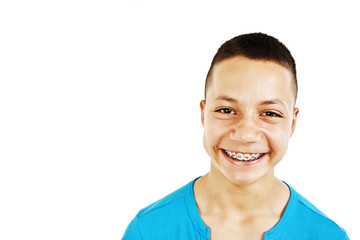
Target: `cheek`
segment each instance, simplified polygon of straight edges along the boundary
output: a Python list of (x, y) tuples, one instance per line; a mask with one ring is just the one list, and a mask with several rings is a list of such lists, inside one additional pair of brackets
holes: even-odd
[(217, 121), (215, 120), (211, 120), (213, 121), (205, 121), (204, 128), (204, 134), (203, 139), (204, 145), (207, 151), (214, 149), (219, 146), (220, 143), (226, 134), (227, 131), (225, 127)]
[(204, 128), (203, 140), (203, 144), (205, 151), (209, 154), (207, 155), (211, 156), (213, 155), (214, 147), (215, 143), (213, 134), (211, 133), (211, 129), (210, 129), (207, 127)]
[(286, 125), (279, 125), (275, 126), (273, 125), (270, 127), (266, 128), (265, 133), (269, 143), (270, 147), (274, 152), (274, 153), (278, 153), (282, 155), (285, 154), (288, 145), (290, 130), (289, 132), (289, 127)]

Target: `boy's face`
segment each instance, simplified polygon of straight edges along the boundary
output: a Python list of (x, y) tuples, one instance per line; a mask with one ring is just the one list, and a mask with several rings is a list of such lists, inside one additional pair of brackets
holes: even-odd
[(261, 179), (274, 176), (273, 168), (283, 157), (287, 149), (289, 139), (295, 128), (298, 109), (294, 108), (295, 96), (292, 75), (287, 69), (273, 62), (252, 60), (240, 56), (225, 60), (214, 66), (211, 83), (207, 90), (206, 102), (201, 102), (202, 121), (204, 128), (204, 146), (212, 161), (211, 172), (219, 174), (237, 185), (254, 183)]

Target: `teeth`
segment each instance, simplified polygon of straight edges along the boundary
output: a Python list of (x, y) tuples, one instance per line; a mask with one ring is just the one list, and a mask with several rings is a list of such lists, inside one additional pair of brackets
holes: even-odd
[(264, 154), (245, 154), (232, 152), (228, 150), (225, 150), (226, 154), (232, 158), (240, 161), (250, 161), (255, 160), (261, 157)]

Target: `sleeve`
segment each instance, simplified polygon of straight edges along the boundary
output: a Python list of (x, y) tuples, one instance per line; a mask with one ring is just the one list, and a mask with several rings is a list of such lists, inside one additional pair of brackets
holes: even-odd
[(136, 216), (130, 223), (127, 228), (125, 232), (123, 238), (122, 236), (122, 240), (143, 240), (138, 224), (138, 216)]

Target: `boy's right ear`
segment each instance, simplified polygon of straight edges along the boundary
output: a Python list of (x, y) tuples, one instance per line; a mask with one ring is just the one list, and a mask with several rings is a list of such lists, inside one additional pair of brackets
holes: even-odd
[(205, 100), (203, 100), (200, 102), (201, 114), (201, 121), (204, 128), (204, 124), (205, 112)]

